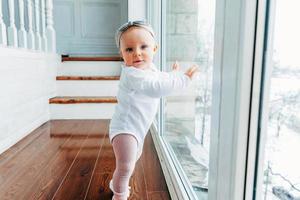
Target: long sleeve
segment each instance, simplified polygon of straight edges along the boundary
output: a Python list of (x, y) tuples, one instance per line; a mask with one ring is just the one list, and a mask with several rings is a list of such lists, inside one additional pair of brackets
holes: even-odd
[(158, 98), (164, 96), (166, 96), (172, 93), (177, 90), (183, 89), (187, 87), (190, 81), (190, 78), (184, 74), (179, 72), (168, 72), (170, 73), (162, 72), (158, 72), (160, 71), (154, 72), (156, 76), (146, 74), (150, 72), (146, 72), (139, 70), (133, 70), (127, 74), (128, 76), (128, 84), (130, 88), (138, 92), (151, 97)]

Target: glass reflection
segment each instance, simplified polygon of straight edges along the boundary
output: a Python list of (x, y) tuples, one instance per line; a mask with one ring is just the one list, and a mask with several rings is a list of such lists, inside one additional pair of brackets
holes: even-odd
[(174, 155), (174, 159), (179, 163), (178, 168), (183, 178), (192, 189), (199, 199), (207, 199), (209, 159), (210, 127), (211, 94), (212, 84), (213, 58), (213, 47), (215, 4), (214, 1), (206, 1), (202, 0), (194, 1), (177, 1), (167, 0), (166, 36), (166, 53), (165, 62), (167, 67), (166, 71), (170, 71), (173, 63), (178, 61), (183, 71), (194, 63), (200, 65), (200, 73), (193, 81), (191, 85), (187, 90), (164, 99), (164, 120), (163, 125), (164, 129), (163, 136)]
[(269, 117), (267, 127), (267, 141), (265, 147), (263, 187), (262, 199), (267, 200), (287, 199), (291, 200), (300, 199), (300, 175), (299, 171), (300, 167), (299, 155), (300, 149), (300, 62), (298, 49), (300, 42), (299, 36), (300, 30), (296, 25), (300, 16), (299, 12), (300, 4), (299, 0), (277, 0), (275, 8), (275, 16), (270, 16), (275, 18), (272, 65), (271, 84), (268, 106), (269, 106)]

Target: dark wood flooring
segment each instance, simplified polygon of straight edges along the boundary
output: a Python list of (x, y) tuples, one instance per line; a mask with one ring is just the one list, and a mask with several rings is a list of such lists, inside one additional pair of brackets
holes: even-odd
[[(108, 130), (109, 120), (53, 120), (44, 124), (18, 143), (2, 154), (0, 156), (0, 200), (23, 200), (46, 199), (58, 199), (67, 200), (86, 199), (90, 200), (99, 199), (111, 199), (112, 193), (108, 188), (108, 184), (115, 167), (115, 160), (112, 148), (108, 138)], [(132, 186), (130, 199), (143, 200), (167, 200), (171, 199), (169, 195), (163, 174), (151, 136), (149, 133), (146, 138), (143, 153), (136, 166), (136, 168), (130, 182), (131, 188)]]

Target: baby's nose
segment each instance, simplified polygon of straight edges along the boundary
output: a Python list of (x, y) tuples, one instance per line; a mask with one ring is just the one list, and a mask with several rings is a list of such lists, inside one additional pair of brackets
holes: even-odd
[(141, 51), (138, 49), (136, 49), (135, 52), (135, 54), (139, 56), (140, 54), (141, 56)]

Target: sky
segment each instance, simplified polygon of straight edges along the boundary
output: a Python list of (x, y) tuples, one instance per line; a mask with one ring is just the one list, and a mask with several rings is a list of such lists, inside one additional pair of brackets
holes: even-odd
[(276, 11), (274, 31), (274, 48), (278, 54), (279, 58), (281, 64), (286, 65), (291, 65), (300, 69), (300, 0), (276, 0)]

